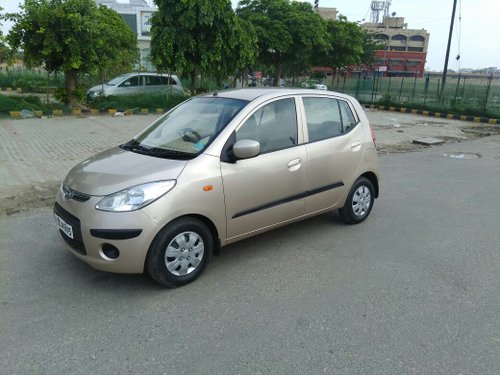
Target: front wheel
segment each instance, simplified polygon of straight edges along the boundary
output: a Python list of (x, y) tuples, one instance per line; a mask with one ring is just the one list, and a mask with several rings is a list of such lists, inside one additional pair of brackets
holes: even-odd
[(154, 280), (165, 287), (172, 288), (189, 283), (197, 278), (207, 266), (209, 255), (213, 252), (214, 242), (212, 234), (204, 223), (194, 218), (182, 218), (173, 222), (162, 229), (153, 242), (147, 257), (146, 263), (147, 271)]
[(349, 224), (356, 224), (365, 220), (368, 216), (373, 206), (374, 200), (374, 188), (371, 181), (364, 177), (360, 177), (355, 183), (351, 189), (343, 208), (339, 209), (340, 215), (343, 221)]

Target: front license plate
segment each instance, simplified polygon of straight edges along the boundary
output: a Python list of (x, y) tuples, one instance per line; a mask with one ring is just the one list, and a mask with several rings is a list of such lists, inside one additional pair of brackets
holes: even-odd
[(63, 231), (69, 238), (73, 239), (73, 230), (72, 226), (68, 224), (60, 217), (56, 214), (54, 214), (56, 225), (59, 229)]

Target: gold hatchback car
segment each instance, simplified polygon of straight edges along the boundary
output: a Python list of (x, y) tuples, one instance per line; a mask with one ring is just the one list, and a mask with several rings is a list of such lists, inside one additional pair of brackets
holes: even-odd
[(374, 135), (363, 109), (353, 97), (333, 92), (304, 89), (240, 89), (195, 97), (175, 107), (130, 141), (92, 157), (75, 166), (66, 177), (56, 198), (54, 214), (59, 231), (69, 250), (76, 256), (98, 270), (121, 273), (141, 273), (146, 270), (157, 282), (168, 288), (191, 282), (203, 272), (212, 253), (223, 246), (281, 226), (338, 208), (341, 218), (348, 223), (359, 223), (367, 218), (379, 193), (378, 162)]

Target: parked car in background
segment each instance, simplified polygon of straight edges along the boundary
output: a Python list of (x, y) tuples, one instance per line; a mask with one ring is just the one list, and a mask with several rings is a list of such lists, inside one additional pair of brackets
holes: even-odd
[(308, 88), (320, 90), (327, 90), (327, 86), (319, 81), (315, 80), (307, 80), (302, 83), (301, 86), (305, 88)]
[(284, 225), (337, 209), (345, 222), (351, 224), (361, 223), (367, 218), (379, 193), (377, 152), (374, 135), (363, 108), (354, 98), (339, 93), (314, 90), (277, 88), (261, 89), (253, 88), (212, 93), (192, 98), (171, 110), (130, 141), (96, 155), (74, 167), (66, 177), (56, 197), (54, 215), (61, 237), (74, 255), (98, 270), (122, 273), (141, 273), (146, 271), (161, 285), (171, 287), (191, 282), (203, 272), (212, 253), (220, 247)]
[(165, 74), (136, 72), (137, 73), (128, 73), (120, 75), (112, 79), (103, 85), (97, 85), (89, 89), (87, 93), (87, 101), (91, 101), (97, 97), (102, 95), (106, 96), (115, 95), (133, 95), (146, 94), (165, 93), (170, 92), (174, 94), (180, 95), (184, 94), (184, 90), (180, 81), (176, 75), (169, 75)]

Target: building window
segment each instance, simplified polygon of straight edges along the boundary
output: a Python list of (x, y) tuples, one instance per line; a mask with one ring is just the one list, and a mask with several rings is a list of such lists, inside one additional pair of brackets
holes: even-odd
[(381, 40), (385, 41), (389, 40), (389, 36), (385, 34), (377, 34), (373, 36), (373, 39), (377, 40)]
[(412, 41), (421, 42), (425, 42), (425, 38), (423, 36), (419, 35), (414, 35), (409, 38), (411, 42)]
[(423, 52), (423, 48), (421, 47), (408, 47), (408, 51), (411, 52)]
[(406, 36), (405, 36), (401, 34), (393, 35), (391, 39), (395, 41), (399, 41), (404, 42), (407, 40)]
[(391, 46), (390, 49), (392, 51), (406, 51), (406, 47), (396, 46)]

